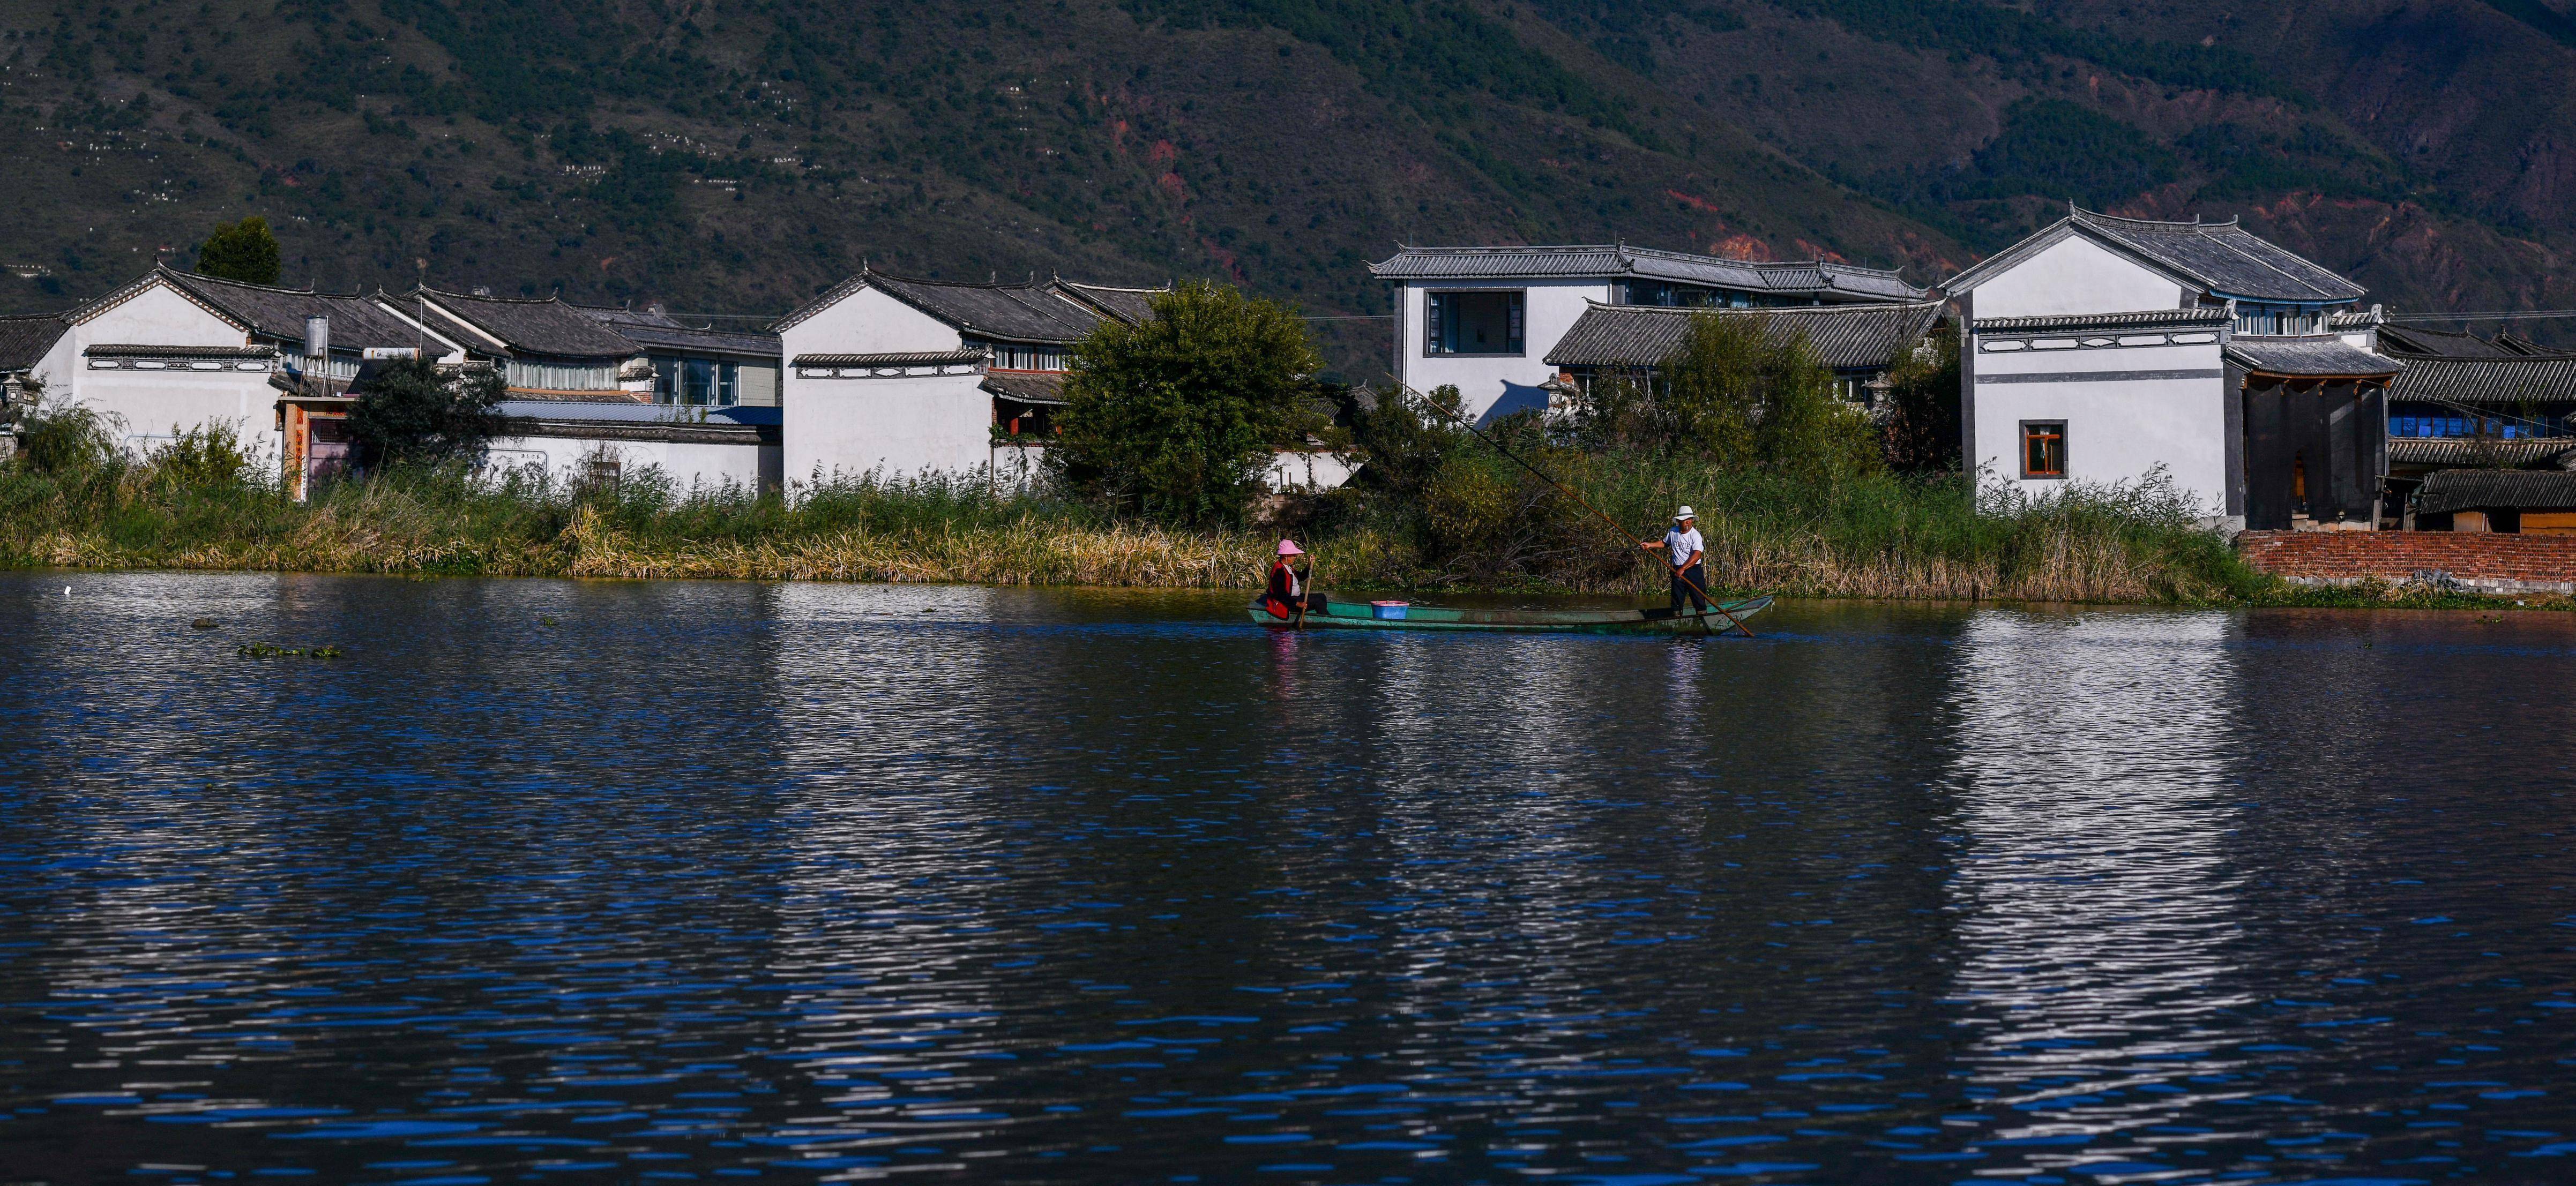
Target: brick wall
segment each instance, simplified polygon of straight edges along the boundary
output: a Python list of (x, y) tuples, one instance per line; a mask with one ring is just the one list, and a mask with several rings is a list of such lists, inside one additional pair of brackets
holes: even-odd
[(2372, 577), (2401, 584), (2421, 573), (2440, 573), (2474, 591), (2497, 593), (2549, 592), (2576, 593), (2576, 537), (2481, 533), (2377, 531), (2273, 532), (2243, 532), (2236, 542), (2240, 555), (2252, 566), (2296, 582), (2344, 584)]

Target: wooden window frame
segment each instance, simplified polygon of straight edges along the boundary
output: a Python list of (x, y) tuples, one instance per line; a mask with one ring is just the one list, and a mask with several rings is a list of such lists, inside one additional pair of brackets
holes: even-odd
[[(2070, 462), (2068, 443), (2068, 421), (2061, 419), (2020, 420), (2018, 451), (2020, 475), (2023, 480), (2067, 481)], [(2031, 466), (2031, 447), (2034, 440), (2034, 429), (2053, 428), (2058, 468), (2054, 471), (2034, 471)]]

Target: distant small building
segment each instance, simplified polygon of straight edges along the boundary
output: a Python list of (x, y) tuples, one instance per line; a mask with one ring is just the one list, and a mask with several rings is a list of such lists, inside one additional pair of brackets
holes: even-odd
[(1063, 404), (1062, 381), (1072, 347), (1107, 318), (1137, 323), (1151, 316), (1152, 289), (1118, 288), (1062, 281), (978, 284), (923, 280), (866, 269), (775, 322), (787, 368), (782, 390), (789, 479), (880, 473), (886, 476), (976, 472), (1045, 442), (1054, 410)]
[(1600, 305), (1681, 308), (1765, 308), (1919, 301), (1926, 291), (1904, 281), (1896, 272), (1825, 261), (1763, 263), (1614, 244), (1557, 246), (1407, 247), (1371, 268), (1372, 275), (1395, 286), (1395, 379), (1418, 392), (1454, 384), (1470, 414), (1487, 421), (1516, 411), (1546, 408), (1555, 369), (1546, 361), (1588, 309)]
[(2000, 488), (2036, 497), (2078, 480), (2102, 484), (2135, 482), (2160, 469), (2214, 523), (2231, 527), (2377, 526), (2385, 455), (2382, 422), (2387, 384), (2403, 367), (2374, 352), (2373, 319), (2353, 315), (2362, 287), (2245, 230), (2237, 224), (2124, 219), (2076, 209), (2062, 220), (1960, 274), (1944, 287), (1963, 314), (1962, 419), (1969, 463)]
[[(13, 410), (21, 407), (49, 383), (42, 374), (44, 360), (70, 326), (61, 313), (0, 316), (0, 423), (15, 421)], [(9, 450), (0, 447), (0, 456), (6, 456)]]
[(2497, 532), (2544, 535), (2576, 535), (2576, 473), (2559, 470), (2455, 469), (2426, 475), (2414, 497), (2412, 513), (2417, 529), (2434, 531)]
[(765, 330), (732, 330), (684, 323), (656, 305), (641, 309), (613, 309), (572, 306), (622, 337), (649, 351), (655, 403), (692, 407), (777, 407), (779, 398), (782, 363), (779, 335)]
[(1835, 373), (1842, 397), (1866, 408), (1876, 403), (1881, 378), (1922, 341), (1943, 313), (1943, 302), (1931, 300), (1901, 303), (1759, 308), (1728, 308), (1590, 304), (1544, 359), (1571, 396), (1588, 396), (1596, 382), (1616, 378), (1642, 384), (1654, 382), (1665, 362), (1683, 347), (1695, 317), (1703, 315), (1748, 321), (1760, 325), (1766, 341), (1778, 344), (1803, 339), (1821, 364)]

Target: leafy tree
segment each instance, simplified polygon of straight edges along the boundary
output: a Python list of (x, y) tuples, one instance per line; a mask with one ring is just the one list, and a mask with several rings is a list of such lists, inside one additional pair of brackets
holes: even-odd
[(506, 426), (498, 408), (505, 386), (498, 372), (486, 368), (445, 373), (429, 359), (398, 359), (373, 372), (349, 415), (349, 427), (364, 466), (430, 464), (473, 457)]
[(1730, 468), (1764, 467), (1811, 479), (1874, 470), (1880, 466), (1880, 448), (1866, 414), (1839, 397), (1833, 374), (1819, 363), (1803, 335), (1774, 341), (1760, 319), (1703, 312), (1695, 317), (1682, 346), (1664, 363), (1655, 395), (1678, 443)]
[(1944, 329), (1927, 338), (1920, 349), (1906, 351), (1888, 372), (1887, 413), (1880, 425), (1888, 466), (1906, 472), (1959, 472), (1963, 466), (1959, 341), (1954, 331)]
[(1135, 511), (1169, 522), (1195, 525), (1238, 521), (1260, 490), (1275, 449), (1291, 443), (1315, 418), (1309, 408), (1317, 390), (1312, 376), (1321, 363), (1301, 321), (1285, 306), (1212, 283), (1194, 282), (1152, 299), (1153, 317), (1138, 325), (1107, 321), (1076, 347), (1067, 375), (1059, 444), (1048, 451), (1047, 466), (1067, 486), (1122, 511)]
[(282, 265), (281, 249), (277, 240), (262, 216), (249, 216), (238, 222), (218, 225), (197, 248), (199, 274), (217, 278), (260, 284), (276, 284), (280, 278)]

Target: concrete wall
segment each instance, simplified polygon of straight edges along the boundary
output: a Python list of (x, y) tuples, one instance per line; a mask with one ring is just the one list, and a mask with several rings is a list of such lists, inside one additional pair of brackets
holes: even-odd
[[(2228, 488), (2226, 391), (2220, 344), (1977, 353), (1972, 382), (1973, 411), (1969, 464), (1986, 467), (1989, 481), (2028, 496), (2043, 497), (2064, 489), (2069, 481), (2106, 485), (2139, 480), (2160, 464), (2209, 517), (2225, 515)], [(2022, 423), (2034, 420), (2066, 422), (2066, 480), (2022, 478)], [(1980, 288), (1977, 315), (1986, 315)]]
[(1283, 452), (1276, 454), (1268, 479), (1273, 490), (1303, 489), (1326, 490), (1337, 488), (1347, 482), (1356, 469), (1355, 465), (1334, 453)]
[(781, 401), (785, 475), (791, 484), (876, 473), (889, 477), (978, 470), (990, 461), (991, 396), (980, 389), (982, 374), (915, 374), (896, 377), (810, 377), (799, 373), (794, 359), (814, 354), (870, 354), (954, 351), (964, 344), (958, 331), (873, 288), (861, 288), (782, 333), (783, 372)]
[(83, 352), (95, 345), (201, 346), (237, 348), (249, 343), (244, 331), (158, 281), (67, 331), (37, 368), (47, 382), (48, 400), (79, 402), (121, 425), (119, 433), (138, 453), (189, 429), (216, 422), (229, 424), (252, 452), (277, 457), (281, 442), (275, 426), (275, 390), (268, 385), (269, 371), (241, 371), (228, 363), (217, 370), (192, 369), (183, 362), (159, 369), (93, 368)]
[(1992, 318), (2143, 311), (2184, 308), (2191, 295), (2175, 280), (2080, 236), (2069, 236), (1975, 286), (1975, 317)]
[[(1555, 374), (1543, 360), (1586, 309), (1588, 301), (1608, 302), (1613, 294), (1607, 280), (1513, 280), (1408, 283), (1399, 291), (1396, 375), (1400, 382), (1426, 393), (1445, 384), (1459, 387), (1466, 411), (1485, 423), (1520, 410), (1546, 410), (1547, 394), (1538, 388)], [(1426, 353), (1425, 323), (1430, 292), (1525, 291), (1523, 352), (1513, 355), (1435, 355)]]
[(586, 476), (588, 463), (595, 457), (619, 461), (624, 475), (633, 475), (649, 467), (658, 467), (680, 490), (721, 488), (729, 484), (756, 491), (778, 485), (781, 480), (781, 451), (777, 446), (607, 440), (539, 435), (497, 438), (486, 449), (487, 468), (540, 468), (557, 482), (577, 482)]

